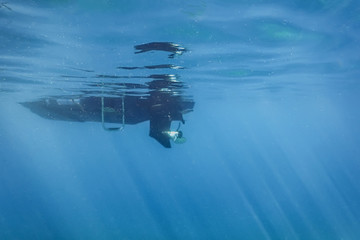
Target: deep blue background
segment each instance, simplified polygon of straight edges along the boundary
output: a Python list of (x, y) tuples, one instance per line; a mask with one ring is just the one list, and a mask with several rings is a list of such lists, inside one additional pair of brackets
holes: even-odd
[[(0, 11), (0, 239), (360, 239), (360, 171), (359, 48), (360, 7), (356, 1), (164, 1), (9, 1)], [(160, 64), (165, 62), (185, 66), (185, 70), (174, 71), (191, 87), (185, 92), (195, 100), (194, 112), (185, 115), (186, 124), (182, 127), (188, 142), (166, 150), (148, 135), (149, 122), (126, 127), (123, 132), (110, 133), (104, 131), (99, 123), (77, 123), (45, 120), (17, 103), (46, 96), (75, 94), (84, 87), (83, 82), (61, 76), (72, 75), (87, 77), (93, 74), (125, 75), (130, 73), (115, 67)], [(191, 51), (169, 60), (166, 53), (147, 53), (134, 55), (132, 46), (152, 41), (174, 41), (186, 47)], [(95, 73), (80, 72), (73, 68), (89, 69)], [(140, 70), (135, 74), (148, 75), (149, 70)]]

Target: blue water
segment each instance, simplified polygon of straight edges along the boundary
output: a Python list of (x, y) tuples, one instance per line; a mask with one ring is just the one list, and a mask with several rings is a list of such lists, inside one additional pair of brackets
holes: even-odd
[[(23, 1), (11, 0), (0, 4), (0, 239), (266, 239), (334, 239), (353, 240), (360, 239), (360, 107), (360, 4), (354, 0), (290, 0), (262, 1), (230, 0), (136, 1), (94, 0), (35, 0)], [(148, 78), (133, 78), (152, 74), (174, 74), (185, 87), (169, 87), (172, 93), (194, 102), (193, 110), (183, 116), (186, 123), (180, 125), (187, 142), (166, 148), (149, 135), (149, 121), (126, 125), (122, 131), (104, 131), (101, 122), (79, 122), (46, 119), (20, 104), (50, 98), (69, 100), (81, 96), (137, 96), (142, 99), (151, 95)], [(150, 42), (171, 42), (179, 44), (188, 50), (170, 59), (167, 52), (156, 51), (134, 54), (134, 46)], [(185, 69), (148, 69), (143, 66), (172, 63)], [(137, 88), (124, 90), (125, 83), (129, 86), (142, 86)], [(117, 67), (140, 67), (133, 70), (122, 69)]]

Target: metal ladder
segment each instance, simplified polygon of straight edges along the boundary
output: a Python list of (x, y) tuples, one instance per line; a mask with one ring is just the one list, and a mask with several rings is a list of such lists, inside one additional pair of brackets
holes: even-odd
[(121, 98), (122, 100), (122, 122), (120, 127), (107, 127), (105, 124), (105, 112), (113, 112), (116, 110), (104, 107), (104, 98), (102, 95), (101, 100), (101, 110), (102, 126), (104, 130), (109, 131), (121, 131), (124, 129), (125, 125), (125, 101), (124, 96), (123, 94)]

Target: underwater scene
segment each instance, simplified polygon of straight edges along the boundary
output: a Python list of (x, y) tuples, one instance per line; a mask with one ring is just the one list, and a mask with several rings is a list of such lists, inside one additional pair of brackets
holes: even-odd
[(0, 0), (0, 240), (42, 239), (77, 239), (238, 240), (356, 240), (360, 238), (360, 2), (355, 0), (133, 0)]

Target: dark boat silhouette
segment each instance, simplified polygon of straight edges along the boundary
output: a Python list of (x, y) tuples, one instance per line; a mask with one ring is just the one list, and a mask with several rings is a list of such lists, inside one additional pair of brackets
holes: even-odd
[[(154, 80), (145, 84), (138, 84), (124, 83), (108, 86), (111, 91), (106, 94), (110, 93), (115, 97), (101, 96), (101, 91), (105, 90), (103, 89), (86, 93), (91, 95), (98, 94), (99, 96), (57, 96), (49, 97), (30, 102), (25, 102), (21, 104), (40, 116), (46, 119), (79, 122), (101, 122), (105, 130), (120, 130), (127, 124), (134, 125), (146, 121), (150, 121), (150, 128), (149, 135), (154, 138), (166, 148), (171, 148), (171, 139), (173, 139), (169, 136), (172, 121), (178, 121), (184, 125), (183, 114), (193, 111), (194, 103), (191, 99), (186, 99), (180, 94), (183, 87), (181, 83), (177, 81), (159, 80)], [(144, 90), (148, 91), (143, 94), (135, 94), (132, 92), (126, 92), (126, 90)], [(107, 127), (107, 124), (115, 124), (120, 127)]]

